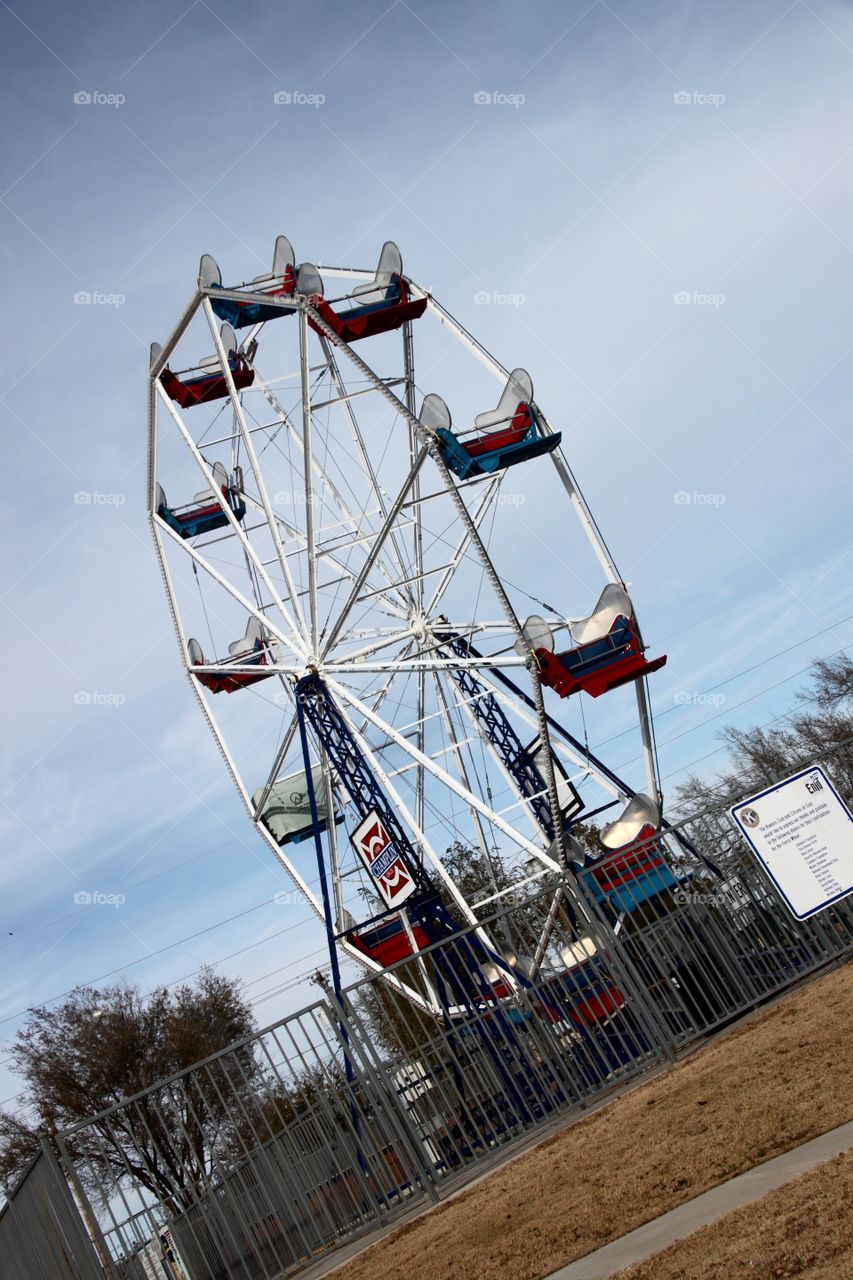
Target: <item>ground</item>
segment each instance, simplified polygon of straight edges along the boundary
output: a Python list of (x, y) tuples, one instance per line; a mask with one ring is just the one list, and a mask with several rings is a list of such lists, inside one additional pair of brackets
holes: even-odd
[(537, 1280), (733, 1176), (853, 1118), (853, 1083), (848, 1060), (853, 1028), (853, 964), (829, 972), (671, 1068), (513, 1160), (469, 1190), (410, 1223), (336, 1271), (341, 1280), (463, 1280)]
[(717, 1280), (721, 1277), (748, 1277), (752, 1280), (776, 1280), (800, 1276), (809, 1280), (853, 1280), (853, 1238), (850, 1221), (850, 1207), (853, 1202), (853, 1152), (848, 1152), (801, 1176), (753, 1204), (739, 1210), (643, 1262), (617, 1272), (611, 1280)]

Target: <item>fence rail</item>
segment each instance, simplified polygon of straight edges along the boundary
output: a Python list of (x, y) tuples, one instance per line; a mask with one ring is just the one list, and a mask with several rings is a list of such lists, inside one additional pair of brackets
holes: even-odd
[[(473, 929), (392, 967), (390, 981), (366, 976), (208, 1059), (60, 1135), (55, 1156), (46, 1149), (0, 1214), (0, 1256), (10, 1280), (93, 1280), (270, 1280), (302, 1272), (317, 1260), (455, 1189), (546, 1124), (563, 1120), (832, 962), (843, 962), (853, 948), (853, 907), (849, 898), (803, 922), (795, 919), (721, 806), (594, 864), (530, 897), (521, 895)], [(521, 957), (548, 918), (554, 927), (545, 961), (532, 981), (523, 963), (483, 964), (482, 935)], [(846, 757), (833, 771), (846, 800), (850, 800), (851, 771)], [(479, 989), (456, 979), (474, 968)]]

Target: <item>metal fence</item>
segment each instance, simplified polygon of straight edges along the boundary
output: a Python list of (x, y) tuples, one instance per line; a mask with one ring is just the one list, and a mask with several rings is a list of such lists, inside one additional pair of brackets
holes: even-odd
[(103, 1280), (104, 1271), (78, 1205), (75, 1201), (65, 1176), (49, 1144), (45, 1140), (40, 1151), (8, 1197), (0, 1212), (0, 1273), (4, 1280)]
[[(332, 993), (242, 1042), (59, 1136), (60, 1165), (30, 1192), (19, 1189), (0, 1221), (3, 1276), (90, 1279), (92, 1258), (112, 1280), (265, 1280), (298, 1273), (339, 1248), (449, 1193), (547, 1125), (566, 1118), (682, 1051), (809, 974), (848, 956), (853, 945), (853, 909), (850, 898), (801, 923), (794, 918), (720, 806), (581, 870), (568, 886), (551, 882), (534, 897), (519, 892), (480, 928), (492, 944), (505, 943), (506, 965), (484, 964), (479, 931), (471, 930), (393, 967), (385, 980), (365, 976), (334, 997)], [(74, 1266), (8, 1269), (10, 1256), (23, 1257), (34, 1232), (54, 1239), (68, 1207), (77, 1220)], [(535, 978), (525, 957), (546, 919), (553, 925), (549, 946)], [(481, 985), (476, 992), (453, 976), (474, 970)], [(839, 789), (850, 798), (849, 767)]]
[[(617, 960), (628, 986), (645, 1002), (649, 1015), (655, 1017), (662, 1040), (676, 1051), (748, 1011), (807, 974), (848, 953), (853, 945), (853, 907), (849, 898), (805, 921), (797, 921), (756, 859), (735, 834), (726, 814), (704, 814), (700, 849), (708, 847), (708, 829), (715, 826), (719, 838), (711, 844), (717, 854), (724, 850), (721, 865), (710, 868), (689, 837), (697, 819), (676, 828), (667, 848), (639, 845), (629, 852), (613, 855), (578, 876), (585, 898), (601, 903), (602, 883), (618, 883), (624, 911), (602, 925), (613, 941)], [(673, 884), (650, 899), (644, 898), (640, 872), (659, 859)], [(678, 844), (678, 836), (694, 847)]]

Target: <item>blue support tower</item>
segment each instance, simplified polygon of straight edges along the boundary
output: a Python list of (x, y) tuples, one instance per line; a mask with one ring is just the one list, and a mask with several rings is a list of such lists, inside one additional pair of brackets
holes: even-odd
[[(527, 787), (544, 790), (545, 782), (534, 761), (519, 761), (518, 755), (513, 756), (514, 744), (521, 745), (496, 698), (480, 684), (468, 669), (454, 668), (450, 672), (470, 701), (471, 708), (501, 756), (508, 770), (515, 778), (521, 794), (527, 796), (534, 794)], [(630, 798), (636, 794), (632, 788), (548, 713), (547, 724), (577, 753), (585, 755), (598, 772), (605, 776)], [(483, 658), (481, 652), (464, 637), (453, 632), (437, 632), (437, 637), (442, 646), (462, 658)], [(669, 831), (681, 846), (700, 860), (717, 879), (724, 879), (721, 869), (679, 830), (673, 828), (664, 817), (661, 824), (664, 831)], [(534, 700), (498, 668), (492, 668), (491, 673), (494, 678), (530, 709), (535, 709)], [(542, 829), (553, 839), (553, 827), (547, 798), (542, 796), (542, 805), (534, 805), (534, 811)]]
[[(465, 697), (482, 730), (495, 749), (522, 796), (528, 799), (537, 822), (549, 840), (554, 840), (556, 833), (545, 779), (532, 753), (525, 748), (503, 710), (496, 696), (482, 685), (471, 668), (459, 666), (450, 668), (450, 673)], [(444, 649), (463, 659), (472, 656), (471, 646), (461, 636), (438, 632), (437, 637)]]
[[(321, 677), (312, 674), (299, 680), (295, 688), (301, 725), (310, 724), (330, 763), (359, 813), (364, 817), (375, 814), (391, 837), (396, 854), (417, 886), (404, 905), (412, 924), (420, 927), (430, 943), (428, 954), (450, 1049), (454, 1055), (463, 1053), (456, 1036), (474, 1033), (493, 1062), (505, 1089), (504, 1107), (528, 1123), (542, 1106), (530, 1086), (536, 1075), (518, 1044), (509, 1020), (483, 971), (484, 964), (495, 965), (510, 974), (509, 965), (474, 933), (464, 933), (448, 911), (415, 848), (378, 783)], [(335, 952), (338, 938), (331, 926), (331, 906), (323, 868), (320, 876), (330, 951)], [(302, 742), (309, 787), (313, 796), (307, 741), (303, 731)], [(460, 1073), (457, 1084), (464, 1098), (464, 1087)], [(333, 959), (333, 975), (337, 978), (337, 955)], [(317, 807), (312, 799), (312, 815)]]

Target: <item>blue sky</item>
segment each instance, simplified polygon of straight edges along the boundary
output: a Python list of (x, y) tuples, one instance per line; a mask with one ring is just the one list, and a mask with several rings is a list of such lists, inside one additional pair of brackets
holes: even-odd
[[(24, 1008), (120, 968), (147, 987), (191, 974), (206, 960), (245, 977), (262, 1022), (304, 1002), (312, 989), (294, 984), (323, 942), (300, 903), (272, 904), (282, 876), (248, 825), (194, 705), (178, 662), (144, 514), (146, 347), (171, 329), (192, 290), (200, 252), (212, 251), (232, 280), (268, 269), (274, 235), (286, 232), (301, 259), (370, 267), (385, 237), (400, 243), (407, 272), (430, 288), (505, 364), (526, 366), (634, 594), (649, 644), (670, 656), (654, 687), (664, 777), (672, 783), (692, 760), (712, 772), (720, 726), (766, 722), (785, 712), (810, 660), (853, 642), (850, 560), (851, 170), (853, 15), (844, 3), (471, 3), (218, 5), (0, 6), (3, 58), (2, 222), (5, 484), (3, 587), (7, 726), (3, 746), (0, 1098), (17, 1092), (4, 1055)], [(543, 549), (535, 572), (552, 599), (567, 577), (554, 547)], [(74, 904), (79, 891), (124, 896), (121, 906)], [(601, 749), (612, 763), (632, 765), (618, 738)], [(521, 509), (518, 529), (533, 531), (536, 516)], [(722, 680), (722, 704), (700, 696)]]

